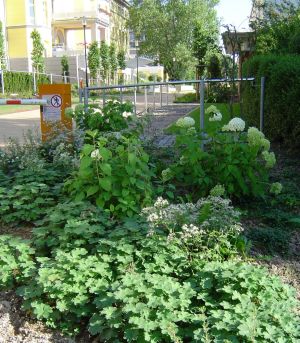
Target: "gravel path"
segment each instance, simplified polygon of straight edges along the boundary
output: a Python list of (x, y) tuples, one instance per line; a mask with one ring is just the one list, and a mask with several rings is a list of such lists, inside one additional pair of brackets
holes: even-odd
[(171, 135), (165, 135), (164, 130), (178, 119), (189, 114), (193, 110), (199, 106), (196, 104), (173, 104), (168, 106), (164, 106), (158, 109), (156, 109), (148, 114), (148, 126), (147, 124), (144, 131), (144, 135), (146, 139), (153, 140), (153, 144), (159, 147), (164, 147), (172, 145), (174, 141), (174, 137)]
[(74, 339), (63, 337), (60, 333), (47, 329), (39, 322), (34, 322), (25, 316), (24, 312), (20, 311), (20, 299), (12, 292), (0, 292), (0, 343), (75, 343)]

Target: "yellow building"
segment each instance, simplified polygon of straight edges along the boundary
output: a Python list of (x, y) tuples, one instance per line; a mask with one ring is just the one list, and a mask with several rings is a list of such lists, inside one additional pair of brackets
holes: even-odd
[(82, 54), (84, 46), (84, 35), (82, 18), (86, 17), (86, 39), (87, 45), (93, 41), (104, 41), (109, 45), (113, 40), (119, 49), (128, 50), (128, 31), (126, 28), (126, 22), (128, 15), (128, 9), (129, 5), (125, 0), (74, 0), (70, 1), (53, 0), (53, 19), (52, 23), (53, 29), (53, 54), (57, 56), (64, 54), (71, 55)]
[(52, 8), (51, 0), (4, 0), (3, 2), (5, 14), (6, 24), (7, 52), (8, 55), (11, 60), (22, 58), (27, 58), (28, 69), (31, 70), (31, 62), (32, 40), (30, 36), (32, 31), (35, 29), (40, 33), (45, 52), (45, 57), (52, 56), (52, 37), (51, 30)]

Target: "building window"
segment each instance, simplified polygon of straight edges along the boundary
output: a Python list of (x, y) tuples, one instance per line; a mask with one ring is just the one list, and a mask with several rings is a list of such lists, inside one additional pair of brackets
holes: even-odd
[(35, 11), (34, 0), (28, 0), (29, 14), (29, 21), (31, 24), (35, 24)]

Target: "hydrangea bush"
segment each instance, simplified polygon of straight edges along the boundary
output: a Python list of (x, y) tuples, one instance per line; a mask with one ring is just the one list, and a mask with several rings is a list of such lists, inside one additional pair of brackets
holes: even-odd
[(162, 171), (162, 178), (163, 182), (172, 182), (184, 192), (188, 191), (194, 199), (208, 195), (210, 189), (219, 184), (224, 186), (226, 192), (229, 196), (240, 198), (244, 196), (251, 196), (260, 197), (264, 195), (269, 188), (273, 194), (277, 194), (282, 189), (278, 186), (274, 186), (270, 189), (269, 177), (269, 170), (274, 167), (276, 160), (274, 152), (270, 152), (270, 142), (265, 138), (264, 134), (254, 127), (249, 128), (245, 131), (246, 124), (242, 119), (237, 117), (230, 120), (227, 124), (222, 126), (220, 122), (222, 115), (219, 111), (216, 106), (210, 106), (206, 111), (210, 121), (215, 124), (210, 127), (205, 136), (201, 133), (197, 133), (193, 125), (193, 119), (188, 117), (180, 118), (177, 122), (178, 130), (176, 138), (176, 146), (178, 153), (175, 157), (175, 162)]
[(133, 111), (133, 106), (130, 102), (121, 103), (117, 100), (108, 100), (102, 109), (95, 105), (90, 105), (86, 112), (83, 104), (78, 104), (75, 109), (69, 108), (66, 109), (66, 115), (75, 119), (77, 127), (83, 130), (98, 130), (102, 132), (105, 131), (119, 131), (128, 128), (129, 124), (133, 121), (135, 117)]

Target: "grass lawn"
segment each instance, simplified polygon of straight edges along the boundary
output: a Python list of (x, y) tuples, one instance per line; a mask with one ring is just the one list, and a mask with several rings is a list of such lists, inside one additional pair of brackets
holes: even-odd
[[(205, 103), (205, 109), (212, 105), (216, 106), (220, 111), (221, 112), (223, 117), (221, 123), (225, 125), (226, 124), (227, 124), (231, 117), (230, 116), (230, 112), (229, 105), (224, 103)], [(198, 107), (188, 114), (188, 116), (192, 117), (195, 121), (195, 126), (198, 130), (200, 126), (200, 108)], [(239, 116), (240, 110), (238, 102), (237, 104), (233, 104), (233, 108), (234, 116)], [(176, 129), (175, 123), (173, 123), (167, 128), (165, 132), (168, 133), (174, 133)], [(206, 128), (213, 124), (213, 123), (209, 121), (209, 116), (205, 115), (205, 126)]]
[(39, 110), (39, 106), (35, 105), (1, 105), (0, 108), (0, 115), (3, 114), (7, 114), (20, 112), (36, 110)]

